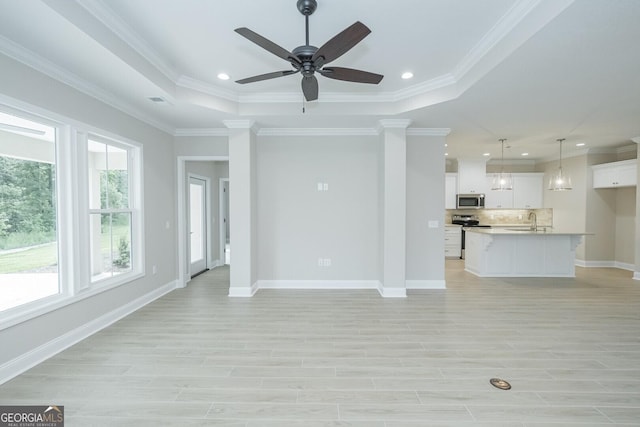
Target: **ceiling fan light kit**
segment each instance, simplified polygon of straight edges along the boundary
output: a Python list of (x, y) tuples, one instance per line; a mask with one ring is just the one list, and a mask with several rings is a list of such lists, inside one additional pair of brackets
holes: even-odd
[(239, 80), (235, 83), (244, 84), (286, 76), (300, 72), (303, 76), (301, 84), (304, 96), (307, 101), (317, 100), (319, 90), (316, 72), (325, 77), (338, 80), (361, 83), (377, 84), (383, 79), (382, 75), (356, 69), (340, 67), (323, 67), (328, 63), (337, 59), (356, 45), (370, 33), (370, 29), (358, 21), (339, 33), (319, 48), (309, 44), (309, 17), (317, 8), (317, 0), (297, 0), (297, 8), (305, 17), (306, 44), (289, 51), (247, 28), (243, 27), (234, 30), (239, 34), (271, 53), (287, 61), (293, 66), (293, 70), (276, 71)]

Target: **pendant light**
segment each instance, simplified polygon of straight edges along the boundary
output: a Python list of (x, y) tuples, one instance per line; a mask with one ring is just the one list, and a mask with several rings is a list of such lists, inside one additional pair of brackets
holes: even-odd
[(507, 139), (498, 139), (501, 143), (502, 147), (501, 168), (499, 173), (494, 174), (492, 181), (492, 185), (491, 190), (502, 191), (509, 190), (513, 189), (512, 181), (512, 177), (510, 173), (504, 173), (504, 143)]
[(562, 142), (566, 139), (562, 138), (563, 139), (556, 139), (559, 143), (560, 149), (559, 162), (559, 166), (555, 174), (552, 175), (549, 182), (549, 190), (556, 191), (562, 191), (571, 190), (572, 186), (571, 177), (563, 171), (562, 166)]

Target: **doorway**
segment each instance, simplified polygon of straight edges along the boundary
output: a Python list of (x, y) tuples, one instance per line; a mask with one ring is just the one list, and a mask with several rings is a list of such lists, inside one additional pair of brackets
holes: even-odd
[(230, 226), (229, 203), (230, 190), (228, 178), (221, 178), (219, 185), (219, 198), (220, 196), (219, 204), (220, 210), (219, 215), (220, 219), (220, 252), (223, 265), (230, 265), (230, 256), (231, 252), (230, 243)]
[(207, 180), (191, 176), (189, 176), (189, 203), (188, 207), (189, 211), (189, 242), (190, 272), (191, 278), (207, 270), (207, 206)]

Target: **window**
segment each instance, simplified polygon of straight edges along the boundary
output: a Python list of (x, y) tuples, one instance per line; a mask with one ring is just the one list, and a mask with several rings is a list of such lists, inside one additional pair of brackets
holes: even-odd
[(135, 142), (93, 129), (86, 129), (80, 124), (69, 124), (70, 120), (59, 118), (54, 121), (42, 118), (56, 115), (38, 110), (34, 115), (0, 105), (0, 328), (8, 327), (19, 322), (135, 279), (144, 275), (144, 261), (142, 207), (142, 147)]
[(88, 163), (90, 251), (91, 281), (94, 282), (128, 273), (133, 271), (136, 257), (132, 257), (132, 244), (134, 220), (134, 205), (131, 190), (132, 186), (130, 161), (133, 157), (133, 148), (126, 145), (89, 136), (88, 143)]
[(56, 131), (52, 126), (12, 114), (0, 112), (0, 311), (8, 309), (59, 293), (56, 184)]

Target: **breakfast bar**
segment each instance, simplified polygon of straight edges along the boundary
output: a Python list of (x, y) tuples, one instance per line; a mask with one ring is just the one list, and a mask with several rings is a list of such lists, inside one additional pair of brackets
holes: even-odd
[(483, 228), (469, 228), (466, 234), (466, 247), (465, 270), (480, 277), (575, 277), (575, 255), (576, 247), (581, 243), (583, 236), (591, 233), (577, 232), (562, 232), (549, 229), (542, 229), (534, 230), (526, 228), (517, 229)]

